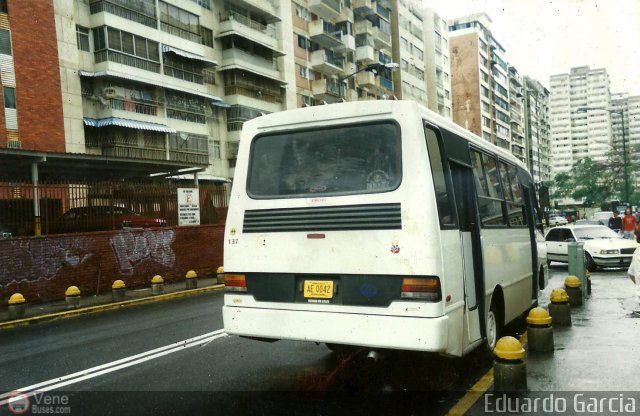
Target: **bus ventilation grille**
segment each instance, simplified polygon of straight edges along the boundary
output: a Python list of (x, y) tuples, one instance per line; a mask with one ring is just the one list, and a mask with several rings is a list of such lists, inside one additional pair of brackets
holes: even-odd
[(397, 203), (387, 204), (353, 205), (332, 207), (293, 208), (279, 209), (249, 210), (245, 211), (243, 233), (272, 232), (352, 230), (384, 230), (401, 229), (402, 225), (401, 218), (401, 205)]

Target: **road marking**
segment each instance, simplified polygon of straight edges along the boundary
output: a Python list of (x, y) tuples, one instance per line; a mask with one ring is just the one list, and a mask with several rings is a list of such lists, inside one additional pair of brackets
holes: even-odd
[[(188, 339), (128, 357), (53, 379), (32, 385), (15, 389), (14, 391), (0, 394), (0, 406), (12, 401), (22, 398), (34, 396), (36, 394), (73, 384), (89, 379), (151, 360), (176, 352), (186, 350), (184, 349), (210, 343), (211, 341), (228, 336), (223, 329), (212, 332)], [(17, 397), (10, 397), (17, 391), (22, 394)]]
[[(465, 415), (468, 411), (477, 401), (481, 396), (485, 394), (494, 381), (493, 376), (493, 366), (488, 372), (484, 374), (458, 402), (451, 408), (447, 414), (447, 416), (460, 416)], [(525, 347), (527, 343), (527, 331), (520, 337), (521, 344)]]

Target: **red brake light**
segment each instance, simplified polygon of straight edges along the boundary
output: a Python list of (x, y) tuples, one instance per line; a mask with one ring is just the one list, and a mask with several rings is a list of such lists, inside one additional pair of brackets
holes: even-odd
[(225, 274), (224, 278), (225, 290), (227, 291), (246, 292), (247, 288), (245, 275), (231, 274)]
[(404, 278), (402, 282), (401, 293), (401, 298), (420, 299), (435, 301), (440, 300), (440, 285), (438, 277), (429, 277), (427, 278)]

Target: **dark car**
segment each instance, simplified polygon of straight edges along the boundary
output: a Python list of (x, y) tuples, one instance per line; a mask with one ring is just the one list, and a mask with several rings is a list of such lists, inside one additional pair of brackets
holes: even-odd
[(127, 227), (137, 228), (162, 227), (166, 225), (166, 220), (162, 218), (142, 215), (124, 207), (113, 206), (93, 206), (91, 207), (85, 207), (71, 208), (58, 219), (54, 224), (53, 231), (59, 233), (66, 232), (98, 231), (119, 229)]

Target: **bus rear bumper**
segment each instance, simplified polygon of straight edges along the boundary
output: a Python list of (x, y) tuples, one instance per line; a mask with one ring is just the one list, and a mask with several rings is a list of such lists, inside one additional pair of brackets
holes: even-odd
[(223, 311), (224, 328), (228, 334), (264, 338), (298, 340), (361, 346), (375, 348), (384, 348), (436, 352), (446, 352), (448, 344), (448, 316), (431, 318), (344, 313), (255, 308), (224, 306)]

